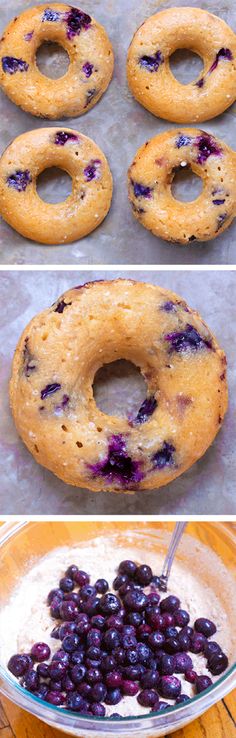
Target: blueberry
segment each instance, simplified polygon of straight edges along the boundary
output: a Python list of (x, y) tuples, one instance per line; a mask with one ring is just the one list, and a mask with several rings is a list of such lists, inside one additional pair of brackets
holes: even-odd
[(132, 425), (135, 425), (142, 424), (148, 420), (151, 416), (155, 410), (157, 406), (157, 401), (153, 395), (144, 400), (135, 418), (132, 422)]
[(90, 584), (86, 584), (80, 588), (80, 596), (83, 601), (85, 601), (90, 598), (96, 595), (96, 591), (95, 587)]
[(94, 684), (97, 682), (101, 681), (101, 677), (102, 678), (100, 669), (96, 668), (89, 668), (87, 671), (86, 677), (88, 682), (93, 685)]
[(49, 675), (52, 680), (59, 680), (63, 678), (66, 674), (67, 669), (67, 665), (58, 660), (59, 661), (53, 660), (49, 665), (49, 670), (48, 668)]
[(163, 311), (168, 313), (171, 312), (176, 312), (177, 310), (177, 308), (174, 302), (172, 301), (167, 301), (161, 305), (160, 308)]
[(105, 700), (107, 692), (106, 686), (102, 682), (99, 682), (95, 683), (91, 690), (91, 699), (95, 702), (102, 702)]
[(102, 637), (100, 629), (92, 628), (89, 632), (87, 636), (87, 646), (94, 646), (98, 648), (100, 648), (101, 641)]
[(139, 691), (139, 687), (138, 684), (132, 681), (125, 679), (124, 679), (122, 683), (122, 689), (123, 695), (131, 696), (135, 696), (138, 692)]
[(108, 594), (103, 595), (100, 600), (100, 608), (102, 612), (108, 615), (115, 614), (119, 612), (121, 605), (120, 606), (120, 601), (115, 595), (111, 593), (106, 593)]
[(60, 616), (60, 607), (62, 603), (62, 599), (57, 596), (54, 596), (51, 602), (50, 607), (50, 614), (52, 618), (59, 618)]
[(168, 654), (174, 654), (178, 653), (180, 646), (178, 638), (172, 638), (174, 637), (167, 639), (165, 642), (165, 649)]
[(185, 672), (193, 669), (193, 664), (192, 660), (188, 654), (186, 653), (177, 653), (175, 656), (175, 672), (178, 673), (185, 673)]
[(80, 664), (76, 664), (72, 667), (71, 672), (71, 678), (76, 686), (85, 679), (86, 669), (84, 665)]
[(187, 611), (180, 609), (174, 613), (174, 621), (177, 626), (182, 628), (183, 627), (189, 623), (190, 617)]
[(160, 65), (164, 62), (164, 58), (161, 52), (159, 50), (152, 55), (145, 55), (139, 58), (139, 65), (147, 70), (152, 73), (158, 71)]
[(109, 441), (107, 458), (92, 465), (88, 465), (88, 467), (94, 476), (100, 476), (104, 477), (111, 482), (116, 482), (126, 487), (139, 482), (144, 477), (140, 469), (140, 462), (131, 460), (133, 459), (127, 454), (126, 445), (121, 435), (113, 435)]
[(89, 78), (93, 72), (94, 66), (93, 64), (87, 61), (87, 62), (84, 63), (82, 67), (82, 71), (83, 71), (87, 79), (88, 78)]
[(61, 389), (61, 385), (58, 383), (51, 383), (53, 384), (49, 384), (42, 390), (41, 391), (41, 399), (43, 400), (45, 399), (56, 392), (60, 389)]
[(97, 614), (99, 615), (94, 615), (91, 619), (91, 625), (96, 629), (98, 629), (102, 631), (104, 629), (106, 621), (106, 619), (104, 616)]
[(62, 691), (65, 691), (66, 693), (71, 692), (73, 692), (75, 688), (75, 685), (67, 673), (62, 679)]
[(148, 601), (146, 595), (141, 591), (135, 590), (129, 592), (125, 595), (124, 602), (125, 606), (129, 612), (130, 611), (139, 612), (145, 609), (146, 604), (147, 605)]
[(201, 633), (194, 633), (191, 639), (190, 651), (196, 654), (203, 652), (205, 647), (206, 641), (206, 637)]
[[(64, 311), (64, 309), (72, 304), (71, 302), (67, 303), (65, 303), (63, 299), (60, 301), (59, 301), (54, 311), (60, 314), (62, 314)], [(68, 571), (70, 571), (73, 569), (73, 565), (70, 567), (69, 567)], [(75, 567), (76, 570), (79, 570), (77, 569), (79, 568)], [(70, 574), (67, 575), (70, 576)]]
[(198, 152), (197, 161), (200, 165), (205, 163), (211, 155), (216, 156), (222, 156), (222, 150), (217, 141), (211, 135), (206, 133), (203, 133), (195, 139), (195, 144), (198, 148)]
[(68, 635), (63, 639), (62, 646), (66, 653), (71, 653), (77, 649), (80, 640), (78, 635), (75, 633), (71, 633), (73, 634)]
[(165, 637), (163, 633), (156, 631), (149, 636), (148, 641), (149, 644), (153, 650), (155, 650), (163, 647), (165, 642)]
[(12, 75), (19, 71), (20, 72), (27, 72), (29, 66), (27, 62), (19, 58), (17, 58), (10, 56), (6, 56), (2, 57), (2, 68), (4, 72), (9, 74)]
[(92, 714), (96, 717), (103, 717), (106, 715), (106, 711), (104, 705), (100, 703), (96, 702), (94, 702), (91, 706), (91, 710)]
[(163, 655), (161, 659), (160, 669), (162, 675), (173, 675), (175, 671), (175, 656), (173, 655)]
[(40, 642), (38, 642), (33, 645), (31, 649), (31, 655), (35, 662), (42, 662), (49, 659), (50, 657), (51, 652), (49, 647), (46, 643)]
[(119, 590), (122, 585), (127, 584), (129, 580), (127, 575), (119, 575), (114, 579), (113, 583), (113, 587), (115, 590), (115, 591)]
[(206, 637), (208, 638), (215, 634), (216, 632), (216, 627), (214, 623), (210, 620), (205, 618), (200, 618), (195, 621), (194, 627), (197, 632), (202, 634)]
[(212, 201), (214, 205), (219, 206), (225, 203), (225, 198), (223, 199), (219, 199), (220, 198), (216, 199), (212, 199), (214, 200)]
[(150, 625), (142, 624), (138, 629), (138, 639), (143, 642), (147, 642), (152, 632), (152, 629)]
[(153, 188), (149, 186), (139, 183), (136, 182), (131, 179), (131, 183), (133, 187), (134, 192), (134, 196), (137, 198), (144, 197), (142, 198), (150, 199), (152, 198), (152, 194)]
[(60, 18), (60, 13), (52, 9), (48, 8), (44, 11), (44, 13), (42, 18), (42, 22), (48, 21), (49, 22), (57, 22)]
[(120, 572), (118, 573), (123, 575), (127, 575), (127, 577), (133, 578), (135, 575), (138, 567), (137, 567), (136, 563), (130, 560), (125, 560), (120, 563), (118, 570)]
[(81, 10), (73, 7), (65, 14), (64, 19), (67, 25), (67, 36), (70, 41), (75, 35), (79, 35), (82, 29), (87, 30), (90, 25), (92, 20), (90, 16), (86, 14)]
[(76, 605), (73, 601), (74, 600), (70, 600), (68, 601), (64, 601), (60, 602), (59, 609), (59, 614), (62, 620), (70, 621), (74, 621), (78, 612), (78, 609)]
[(196, 351), (205, 348), (211, 348), (211, 340), (203, 339), (195, 328), (191, 325), (187, 323), (185, 330), (168, 334), (164, 336), (164, 340), (170, 344), (170, 352), (176, 351), (174, 352), (181, 353), (187, 351)]
[(60, 581), (60, 589), (65, 593), (71, 592), (74, 588), (74, 584), (73, 579), (65, 576)]
[(107, 687), (112, 689), (117, 687), (121, 687), (122, 683), (122, 677), (121, 673), (116, 671), (112, 671), (106, 675), (106, 683)]
[(162, 696), (168, 699), (177, 699), (181, 691), (181, 684), (180, 680), (176, 677), (172, 676), (162, 676), (160, 680), (158, 688)]
[(39, 679), (37, 672), (32, 669), (27, 672), (24, 678), (24, 685), (27, 690), (31, 692), (33, 692), (37, 690), (38, 689), (40, 684)]
[(152, 457), (154, 468), (158, 468), (160, 470), (166, 467), (168, 467), (173, 466), (175, 462), (174, 461), (173, 455), (175, 452), (175, 447), (171, 444), (165, 441), (164, 441), (162, 446)]
[(122, 698), (122, 694), (120, 689), (119, 688), (116, 688), (108, 690), (105, 700), (105, 703), (109, 705), (114, 705), (118, 704), (121, 700)]
[(74, 578), (75, 582), (80, 586), (78, 587), (83, 587), (88, 584), (89, 584), (90, 580), (90, 579), (89, 575), (85, 572), (81, 570), (78, 570), (74, 576)]
[(81, 712), (84, 706), (84, 699), (76, 692), (75, 692), (66, 696), (66, 704), (67, 708), (73, 711), (80, 712)]
[(60, 691), (56, 691), (48, 690), (46, 696), (46, 701), (53, 705), (58, 706), (62, 705), (65, 701), (65, 699), (63, 695)]
[(78, 142), (78, 136), (68, 131), (58, 131), (55, 135), (54, 143), (60, 146), (64, 146), (68, 141), (71, 142)]
[(29, 170), (17, 170), (7, 177), (7, 181), (8, 187), (10, 187), (18, 191), (19, 192), (25, 192), (25, 191), (27, 187), (32, 181), (32, 177)]
[(209, 656), (207, 665), (210, 672), (215, 676), (220, 674), (227, 669), (228, 665), (228, 659), (226, 655), (222, 652), (220, 653), (213, 653)]
[(69, 654), (64, 651), (63, 649), (60, 649), (56, 651), (52, 658), (52, 661), (59, 661), (66, 665), (67, 666), (69, 665), (70, 659)]
[(104, 594), (108, 591), (109, 587), (107, 580), (103, 579), (98, 579), (95, 583), (95, 588), (98, 594)]
[(115, 658), (111, 655), (107, 656), (105, 656), (102, 658), (101, 665), (101, 671), (107, 673), (105, 672), (110, 672), (116, 669), (116, 662)]
[(84, 169), (83, 171), (84, 175), (86, 181), (93, 181), (91, 180), (100, 178), (101, 174), (101, 160), (97, 159), (95, 160), (91, 160), (88, 164)]
[(169, 596), (161, 600), (160, 604), (160, 608), (162, 613), (166, 612), (170, 613), (174, 613), (175, 611), (179, 609), (180, 603), (180, 601), (176, 596), (170, 595)]
[(209, 677), (205, 675), (200, 675), (202, 676), (197, 676), (196, 681), (196, 690), (197, 694), (198, 694), (207, 689), (212, 685), (212, 681)]
[(139, 642), (137, 646), (138, 660), (140, 663), (148, 666), (149, 663), (152, 655), (151, 649), (145, 644)]
[(93, 690), (101, 683), (98, 683), (93, 687), (86, 682), (85, 681), (81, 681), (77, 687), (79, 693), (82, 697), (90, 702), (92, 698), (92, 694)]
[(141, 664), (137, 664), (135, 665), (131, 665), (125, 668), (124, 673), (125, 677), (129, 680), (134, 681), (138, 681), (142, 675), (142, 671), (146, 672), (146, 669)]
[(114, 629), (108, 629), (104, 635), (103, 639), (103, 643), (107, 651), (112, 652), (114, 648), (118, 647), (120, 644), (120, 635), (118, 631)]
[(190, 638), (185, 634), (184, 634), (181, 632), (179, 632), (178, 636), (178, 640), (182, 651), (186, 651), (185, 652), (190, 650), (191, 642)]
[(145, 707), (153, 707), (158, 701), (158, 696), (156, 692), (152, 689), (143, 689), (139, 694), (137, 698), (139, 704)]
[(196, 682), (198, 674), (197, 676), (197, 674), (194, 670), (190, 669), (192, 670), (186, 670), (185, 674), (185, 678), (189, 683), (194, 684)]
[(192, 138), (189, 136), (181, 133), (177, 139), (176, 140), (176, 146), (178, 149), (183, 147), (184, 146), (189, 146), (192, 142)]
[(185, 694), (182, 694), (178, 696), (176, 700), (176, 704), (181, 704), (186, 702), (190, 700), (190, 697), (189, 696)]
[(86, 656), (87, 656), (87, 660), (99, 663), (101, 659), (101, 652), (100, 648), (94, 646), (90, 646), (92, 647), (88, 648)]
[(49, 665), (46, 663), (42, 662), (37, 665), (37, 672), (40, 677), (46, 679), (49, 677)]
[(167, 627), (165, 631), (165, 635), (166, 639), (173, 638), (177, 638), (178, 636), (178, 629), (172, 626), (171, 627)]
[[(168, 709), (170, 707), (169, 703), (162, 701), (160, 701), (159, 704), (156, 705), (158, 706), (154, 706), (154, 712), (155, 711), (160, 711)], [(156, 710), (155, 708), (156, 707)]]
[(153, 575), (152, 570), (148, 565), (143, 565), (139, 566), (136, 572), (135, 577), (136, 581), (142, 585), (143, 586), (147, 586), (150, 584)]
[(218, 654), (222, 652), (222, 650), (220, 646), (216, 642), (212, 641), (209, 642), (207, 641), (204, 648), (204, 655), (208, 658), (213, 654)]
[(209, 73), (209, 74), (213, 72), (217, 67), (220, 60), (228, 61), (232, 61), (233, 59), (233, 55), (230, 49), (228, 48), (221, 48), (217, 53), (214, 61), (210, 68)]
[(151, 689), (156, 687), (159, 681), (159, 671), (148, 670), (141, 676), (140, 683), (142, 688), (145, 689)]
[(20, 677), (24, 675), (28, 671), (29, 667), (29, 663), (28, 656), (25, 654), (16, 654), (12, 656), (8, 662), (8, 668), (11, 673), (16, 677)]

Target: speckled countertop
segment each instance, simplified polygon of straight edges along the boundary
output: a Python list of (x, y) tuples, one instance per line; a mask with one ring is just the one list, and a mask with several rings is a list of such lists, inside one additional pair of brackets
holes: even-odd
[[(175, 6), (196, 6), (218, 14), (236, 31), (236, 4), (231, 0), (136, 0), (90, 0), (84, 0), (82, 7), (106, 27), (114, 47), (115, 57), (115, 67), (114, 76), (108, 90), (97, 105), (81, 118), (67, 119), (66, 125), (78, 130), (94, 139), (103, 150), (109, 161), (114, 178), (114, 195), (111, 209), (106, 219), (100, 227), (86, 238), (69, 245), (44, 246), (28, 241), (15, 232), (4, 222), (0, 220), (0, 263), (5, 264), (108, 264), (231, 264), (235, 263), (235, 248), (236, 222), (218, 238), (210, 242), (185, 246), (165, 243), (146, 230), (133, 218), (127, 197), (126, 176), (128, 167), (132, 161), (138, 147), (153, 136), (175, 126), (152, 115), (134, 100), (127, 87), (125, 67), (127, 50), (134, 33), (143, 20), (158, 10)], [(37, 119), (18, 108), (0, 91), (0, 117), (1, 125), (0, 154), (14, 137), (28, 130), (45, 126), (45, 120)], [(236, 104), (224, 114), (211, 121), (201, 124), (202, 128), (216, 135), (235, 149), (235, 126)], [(40, 192), (53, 200), (57, 189), (63, 200), (68, 193), (68, 178), (62, 173), (59, 179), (46, 173), (41, 181)], [(0, 35), (9, 20), (34, 4), (32, 0), (10, 0), (6, 3), (0, 2)], [(200, 59), (185, 54), (184, 72), (179, 59), (173, 67), (182, 81), (192, 81), (201, 69)], [(62, 56), (54, 52), (48, 59), (44, 54), (44, 69), (61, 68)], [(183, 190), (196, 196), (196, 191), (193, 187), (193, 177), (188, 176)], [(81, 0), (73, 0), (74, 6), (79, 6)], [(54, 121), (47, 121), (46, 125), (57, 125)], [(58, 121), (58, 125), (63, 125), (63, 121)]]
[[(0, 441), (0, 506), (1, 514), (127, 514), (193, 514), (236, 514), (235, 478), (236, 474), (235, 442), (236, 422), (236, 387), (235, 364), (236, 337), (235, 333), (236, 313), (236, 271), (174, 271), (108, 272), (104, 271), (59, 272), (47, 271), (0, 272), (1, 347), (0, 354), (0, 400), (1, 418)], [(228, 376), (230, 393), (229, 408), (223, 427), (212, 446), (201, 460), (175, 481), (159, 490), (140, 492), (133, 495), (115, 495), (111, 493), (93, 493), (66, 485), (45, 469), (37, 465), (17, 435), (10, 412), (8, 398), (8, 383), (13, 352), (22, 330), (35, 313), (51, 305), (61, 293), (73, 285), (97, 278), (112, 278), (121, 276), (149, 281), (174, 290), (188, 301), (191, 306), (198, 309), (226, 352), (228, 360)], [(100, 388), (100, 397), (106, 393), (106, 387)]]

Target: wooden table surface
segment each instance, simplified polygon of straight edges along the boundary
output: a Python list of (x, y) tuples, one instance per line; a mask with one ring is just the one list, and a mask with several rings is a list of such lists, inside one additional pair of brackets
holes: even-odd
[[(200, 738), (236, 738), (236, 690), (235, 690), (207, 712), (200, 718), (187, 726), (183, 729), (171, 734), (166, 735), (166, 738)], [(15, 705), (3, 697), (0, 703), (0, 738), (62, 738), (65, 734), (48, 726), (28, 713), (20, 709)]]

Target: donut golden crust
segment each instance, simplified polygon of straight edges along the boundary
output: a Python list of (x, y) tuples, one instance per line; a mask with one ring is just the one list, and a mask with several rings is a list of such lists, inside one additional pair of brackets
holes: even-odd
[[(3, 90), (14, 103), (33, 115), (53, 119), (80, 116), (93, 107), (105, 91), (112, 77), (114, 61), (112, 47), (104, 28), (93, 18), (81, 10), (66, 4), (54, 3), (47, 5), (39, 5), (24, 12), (8, 24), (0, 44), (0, 84)], [(36, 65), (36, 51), (44, 41), (58, 42), (67, 51), (69, 58), (68, 72), (59, 79), (50, 79), (42, 74)]]
[[(148, 18), (136, 31), (128, 51), (127, 66), (128, 83), (133, 96), (146, 108), (156, 116), (176, 123), (190, 123), (208, 120), (224, 112), (236, 100), (236, 35), (222, 19), (202, 9), (186, 7), (178, 7), (162, 11)], [(196, 81), (186, 85), (181, 84), (172, 74), (169, 61), (171, 56), (178, 49), (189, 49), (202, 57), (204, 68)]]
[[(67, 483), (97, 491), (129, 492), (161, 487), (177, 477), (201, 457), (212, 442), (221, 425), (227, 406), (226, 357), (200, 316), (175, 294), (157, 286), (125, 280), (88, 283), (68, 291), (50, 308), (35, 317), (22, 333), (14, 356), (10, 386), (10, 402), (17, 430), (35, 459)], [(123, 357), (139, 366), (148, 386), (147, 397), (136, 416), (131, 419), (105, 415), (96, 405), (92, 388), (94, 377), (100, 366)]]
[[(33, 130), (17, 137), (8, 147), (0, 160), (0, 211), (2, 216), (14, 229), (27, 238), (44, 244), (56, 244), (70, 242), (82, 238), (95, 229), (104, 219), (110, 207), (112, 194), (112, 177), (108, 163), (102, 151), (92, 140), (75, 130), (51, 127)], [(54, 166), (66, 171), (72, 177), (72, 193), (65, 201), (55, 204), (50, 204), (43, 201), (37, 193), (36, 185), (39, 174), (46, 169)]]
[[(223, 142), (204, 131), (190, 128), (181, 128), (164, 132), (144, 144), (137, 152), (128, 173), (128, 192), (134, 215), (146, 229), (151, 230), (153, 234), (166, 240), (186, 244), (195, 241), (206, 241), (217, 237), (230, 225), (236, 214), (236, 154)], [(190, 166), (195, 174), (202, 179), (203, 188), (196, 200), (189, 202), (182, 202), (175, 199), (172, 194), (171, 187), (177, 169)]]

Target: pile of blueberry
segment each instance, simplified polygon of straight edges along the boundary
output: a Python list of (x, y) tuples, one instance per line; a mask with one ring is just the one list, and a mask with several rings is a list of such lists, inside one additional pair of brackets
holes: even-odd
[[(194, 686), (196, 695), (208, 688), (213, 682), (209, 676), (195, 673), (190, 653), (205, 655), (208, 671), (215, 676), (220, 674), (228, 667), (228, 659), (216, 642), (209, 639), (216, 633), (215, 623), (205, 618), (197, 619), (193, 628), (189, 626), (190, 617), (187, 611), (181, 609), (178, 597), (170, 595), (162, 599), (158, 592), (159, 580), (148, 565), (137, 565), (133, 561), (127, 560), (120, 563), (117, 575), (113, 583), (113, 589), (117, 594), (110, 592), (108, 582), (104, 579), (99, 579), (92, 585), (88, 574), (74, 565), (69, 566), (58, 587), (50, 591), (47, 600), (52, 618), (58, 621), (50, 635), (61, 643), (53, 657), (47, 643), (34, 643), (30, 653), (16, 654), (9, 659), (8, 668), (25, 689), (49, 703), (86, 715), (101, 717), (106, 715), (105, 705), (118, 705), (126, 695), (136, 697), (140, 705), (154, 712), (166, 709), (170, 704), (164, 700), (170, 700), (177, 705), (191, 699), (182, 690), (179, 674)], [(110, 716), (116, 718), (122, 717), (115, 712)], [(147, 594), (143, 591), (148, 587)]]

